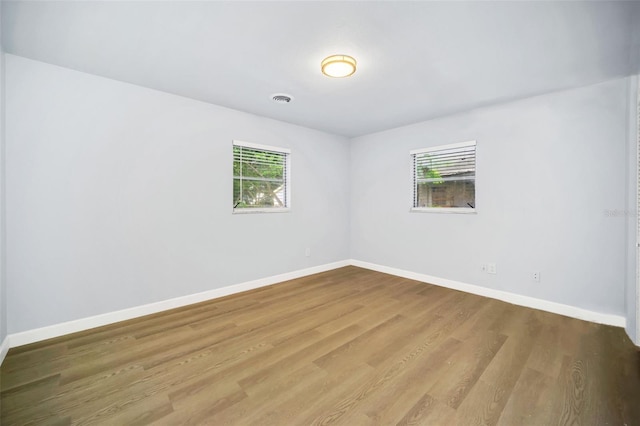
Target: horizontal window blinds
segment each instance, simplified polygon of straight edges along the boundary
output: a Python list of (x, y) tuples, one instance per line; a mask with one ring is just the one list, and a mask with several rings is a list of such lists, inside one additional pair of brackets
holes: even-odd
[(476, 145), (475, 141), (440, 146), (410, 151), (411, 159), (412, 187), (412, 209), (475, 209)]
[(233, 148), (234, 208), (283, 208), (289, 206), (288, 193), (288, 156), (290, 155), (288, 150), (245, 143), (234, 141)]
[(476, 146), (475, 142), (469, 142), (467, 143), (440, 147), (436, 149), (429, 149), (413, 151), (414, 159), (414, 178), (416, 182), (432, 182), (456, 180), (470, 180), (475, 179), (476, 157)]

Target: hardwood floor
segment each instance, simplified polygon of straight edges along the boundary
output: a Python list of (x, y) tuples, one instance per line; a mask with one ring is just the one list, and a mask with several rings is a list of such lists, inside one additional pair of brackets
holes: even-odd
[(26, 346), (11, 349), (1, 368), (1, 424), (106, 424), (319, 425), (415, 424), (436, 425), (640, 425), (640, 381), (638, 352), (621, 329), (594, 324), (358, 268), (347, 267), (285, 283)]

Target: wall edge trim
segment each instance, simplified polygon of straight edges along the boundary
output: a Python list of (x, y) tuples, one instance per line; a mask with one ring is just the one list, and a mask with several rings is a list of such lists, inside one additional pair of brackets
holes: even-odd
[(625, 316), (597, 312), (573, 306), (471, 284), (354, 259), (350, 259), (325, 264), (210, 290), (116, 311), (7, 335), (0, 346), (0, 366), (10, 348), (16, 347), (65, 335), (173, 309), (242, 292), (347, 266), (353, 266), (393, 275), (499, 300), (517, 305), (545, 311), (587, 321), (624, 328), (626, 324)]
[(476, 285), (400, 269), (363, 261), (351, 259), (351, 265), (414, 280), (420, 281), (448, 288), (495, 299), (521, 306), (527, 307), (596, 323), (625, 328), (626, 324), (626, 319), (623, 315), (606, 314), (546, 300)]
[(343, 260), (258, 279), (214, 289), (198, 293), (182, 296), (161, 301), (74, 320), (12, 334), (8, 335), (11, 348), (20, 346), (61, 336), (152, 314), (197, 303), (251, 290), (302, 277), (343, 267), (349, 265), (348, 260)]
[(0, 366), (1, 366), (10, 348), (10, 337), (8, 334), (4, 339), (0, 345)]

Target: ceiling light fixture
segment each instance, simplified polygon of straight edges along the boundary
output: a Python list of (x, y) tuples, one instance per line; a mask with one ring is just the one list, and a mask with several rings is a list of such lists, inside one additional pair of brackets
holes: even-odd
[(330, 77), (339, 78), (348, 77), (355, 73), (356, 69), (356, 61), (353, 57), (345, 55), (333, 55), (324, 59), (321, 63), (321, 67), (322, 73)]

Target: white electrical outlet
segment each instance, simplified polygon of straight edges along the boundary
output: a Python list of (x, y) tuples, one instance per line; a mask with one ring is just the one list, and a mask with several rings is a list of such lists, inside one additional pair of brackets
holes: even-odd
[(536, 271), (532, 273), (532, 278), (534, 282), (540, 282), (540, 272)]
[(487, 272), (490, 274), (497, 274), (497, 267), (495, 263), (489, 263), (487, 266)]
[(306, 248), (305, 251), (305, 255), (306, 257), (310, 257), (311, 253), (311, 249), (310, 248)]

